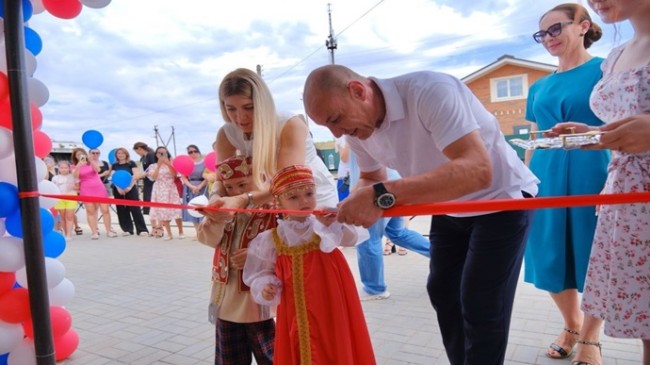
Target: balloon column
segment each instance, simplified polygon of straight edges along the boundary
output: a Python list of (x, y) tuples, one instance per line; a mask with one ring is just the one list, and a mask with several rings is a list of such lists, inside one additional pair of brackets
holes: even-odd
[[(18, 198), (17, 180), (13, 141), (13, 126), (10, 105), (10, 93), (8, 84), (4, 32), (0, 48), (0, 202), (0, 291), (0, 365), (29, 365), (36, 364), (31, 315), (29, 304), (29, 291), (26, 274), (22, 235), (25, 226), (21, 220)], [(53, 230), (54, 222), (50, 209), (57, 203), (55, 199), (39, 198), (46, 273), (56, 360), (60, 361), (70, 356), (78, 346), (79, 336), (72, 326), (72, 317), (65, 307), (73, 298), (75, 289), (71, 281), (65, 278), (65, 267), (57, 258), (64, 252), (66, 245), (64, 236)], [(45, 179), (47, 168), (41, 159), (51, 153), (52, 145), (50, 137), (42, 131), (43, 117), (40, 109), (49, 99), (49, 92), (46, 86), (33, 76), (36, 69), (36, 57), (45, 45), (37, 31), (25, 26), (24, 31), (25, 46), (24, 50), (34, 145), (34, 152), (40, 193), (59, 193), (57, 186)], [(111, 0), (22, 0), (24, 22), (27, 23), (32, 16), (45, 12), (62, 19), (71, 19), (79, 15), (84, 7), (97, 9), (107, 6)], [(88, 131), (88, 143), (101, 144), (100, 135), (95, 131)], [(0, 17), (4, 18), (4, 2), (17, 0), (0, 0)]]

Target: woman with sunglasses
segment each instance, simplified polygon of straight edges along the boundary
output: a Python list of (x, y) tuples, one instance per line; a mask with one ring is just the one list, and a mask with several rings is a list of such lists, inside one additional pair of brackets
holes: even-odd
[[(598, 127), (604, 123), (589, 108), (589, 94), (602, 75), (600, 68), (602, 58), (592, 57), (587, 49), (603, 35), (600, 27), (592, 21), (586, 9), (575, 2), (556, 6), (544, 14), (539, 21), (540, 30), (533, 35), (535, 41), (542, 44), (551, 55), (559, 58), (557, 71), (535, 82), (530, 88), (527, 102), (526, 119), (533, 123), (533, 131), (550, 129), (559, 122), (575, 121)], [(583, 290), (592, 242), (597, 219), (594, 207), (578, 207), (537, 210), (532, 223), (525, 254), (525, 273), (524, 280), (549, 293), (561, 314), (564, 321), (563, 329), (547, 350), (547, 356), (557, 359), (570, 357), (579, 338), (583, 317), (580, 307), (579, 294)], [(602, 190), (606, 178), (609, 153), (604, 151), (549, 149), (529, 151), (526, 158), (530, 168), (541, 180), (538, 197), (597, 194)]]
[(241, 208), (263, 204), (272, 200), (267, 180), (277, 171), (287, 166), (306, 163), (312, 170), (316, 181), (318, 206), (334, 207), (338, 202), (338, 194), (333, 177), (321, 159), (317, 156), (316, 149), (309, 132), (307, 121), (300, 115), (276, 112), (274, 101), (267, 85), (259, 75), (249, 69), (236, 69), (225, 76), (219, 87), (219, 100), (222, 116), (226, 123), (219, 129), (216, 140), (216, 151), (219, 162), (234, 156), (238, 152), (252, 159), (253, 180), (256, 187), (254, 191), (233, 197), (222, 197), (210, 204), (214, 206), (223, 206), (229, 208)]
[[(197, 146), (193, 144), (187, 146), (186, 150), (188, 154), (194, 162), (194, 168), (191, 174), (187, 176), (181, 176), (181, 180), (183, 184), (183, 189), (182, 194), (183, 204), (187, 205), (189, 201), (198, 196), (206, 195), (208, 181), (204, 178), (203, 174), (205, 170), (205, 165), (202, 154)], [(201, 221), (201, 218), (197, 218), (190, 215), (185, 208), (182, 212), (182, 220), (185, 222), (191, 222), (197, 230), (198, 226)], [(179, 238), (182, 238), (179, 234)]]

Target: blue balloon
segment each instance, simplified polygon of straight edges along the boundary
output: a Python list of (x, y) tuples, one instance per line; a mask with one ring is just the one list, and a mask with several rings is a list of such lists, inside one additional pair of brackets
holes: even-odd
[(5, 354), (0, 355), (0, 365), (7, 365), (8, 363), (8, 359), (9, 353), (5, 353)]
[(115, 154), (117, 150), (117, 148), (115, 148), (111, 150), (108, 155), (109, 162), (111, 165), (115, 163), (116, 161), (116, 156)]
[(103, 142), (103, 137), (101, 133), (95, 130), (89, 130), (85, 132), (84, 132), (82, 136), (82, 140), (83, 142), (88, 148), (93, 149), (98, 148)]
[(43, 242), (44, 250), (44, 255), (47, 257), (56, 258), (64, 252), (66, 248), (66, 241), (64, 236), (60, 233), (56, 231), (52, 231), (44, 236)]
[(36, 31), (30, 28), (25, 26), (24, 28), (25, 42), (25, 46), (34, 56), (38, 55), (42, 51), (43, 45), (41, 38)]
[(132, 179), (132, 175), (130, 174), (126, 171), (122, 170), (117, 170), (112, 176), (112, 183), (117, 187), (123, 189), (127, 188), (131, 183)]
[[(33, 14), (33, 7), (30, 0), (24, 0), (22, 1), (23, 11), (23, 21), (26, 22), (30, 19)], [(0, 17), (4, 18), (4, 1), (0, 0)], [(1, 361), (0, 365), (2, 365)]]
[(18, 190), (16, 186), (5, 182), (0, 182), (0, 218), (6, 217), (17, 211), (19, 207)]
[[(18, 209), (6, 218), (5, 223), (6, 231), (10, 233), (12, 236), (21, 238), (23, 237), (23, 233), (21, 217), (21, 213), (20, 209)], [(40, 208), (41, 232), (44, 237), (53, 230), (55, 224), (54, 219), (50, 211), (44, 208)]]

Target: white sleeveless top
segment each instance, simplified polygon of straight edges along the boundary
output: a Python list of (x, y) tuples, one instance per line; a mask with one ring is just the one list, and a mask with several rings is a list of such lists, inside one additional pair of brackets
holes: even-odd
[[(317, 205), (320, 207), (335, 207), (338, 203), (338, 195), (335, 183), (333, 177), (321, 159), (317, 155), (315, 146), (310, 134), (307, 134), (305, 146), (306, 144), (305, 164), (312, 169), (317, 188)], [(243, 131), (232, 123), (224, 123), (223, 129), (228, 140), (239, 152), (247, 157), (252, 157), (252, 148), (253, 140), (246, 140)], [(278, 137), (284, 127), (286, 122), (295, 115), (284, 113), (278, 115)]]

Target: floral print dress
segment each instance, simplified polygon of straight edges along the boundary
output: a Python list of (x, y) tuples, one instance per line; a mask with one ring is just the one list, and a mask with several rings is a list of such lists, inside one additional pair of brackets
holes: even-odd
[[(175, 182), (175, 176), (171, 174), (170, 168), (166, 165), (162, 165), (159, 170), (157, 178), (154, 182), (152, 189), (151, 201), (154, 202), (180, 204), (181, 200)], [(149, 214), (151, 220), (170, 221), (181, 217), (181, 209), (167, 208), (152, 207)], [(156, 168), (156, 164), (151, 164), (147, 170), (149, 177)]]
[[(582, 305), (582, 309), (588, 314), (605, 320), (605, 334), (614, 337), (650, 339), (650, 203), (601, 205), (589, 265)], [(614, 65), (624, 49), (625, 45), (613, 49), (603, 65), (603, 79), (594, 87), (590, 101), (592, 109), (599, 118), (608, 123), (639, 114), (650, 113), (650, 65), (613, 73)], [(610, 164), (604, 193), (614, 193), (650, 191), (650, 152), (634, 154), (616, 152)]]

